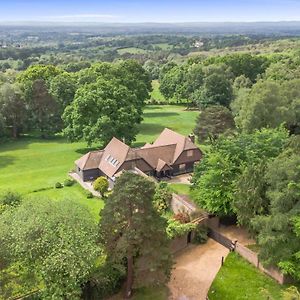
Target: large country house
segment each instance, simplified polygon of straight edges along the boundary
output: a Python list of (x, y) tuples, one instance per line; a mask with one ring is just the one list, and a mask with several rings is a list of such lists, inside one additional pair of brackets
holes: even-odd
[(194, 164), (200, 161), (202, 154), (199, 148), (195, 145), (193, 136), (186, 137), (166, 128), (163, 131), (153, 144), (147, 144), (140, 148), (131, 148), (120, 140), (113, 138), (105, 148), (104, 150), (94, 151), (87, 153), (75, 162), (76, 166), (76, 172), (83, 181), (91, 181), (100, 176), (106, 176), (112, 186), (117, 176), (125, 170), (134, 170), (140, 173), (159, 178), (167, 176), (172, 176), (193, 171)]

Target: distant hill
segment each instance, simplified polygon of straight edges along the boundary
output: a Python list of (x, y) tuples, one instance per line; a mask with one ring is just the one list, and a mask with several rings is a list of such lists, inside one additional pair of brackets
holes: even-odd
[(36, 31), (43, 32), (47, 31), (74, 32), (88, 32), (100, 34), (145, 34), (164, 33), (201, 34), (205, 35), (220, 34), (260, 34), (271, 36), (277, 35), (284, 36), (300, 36), (300, 21), (284, 21), (282, 22), (225, 22), (215, 23), (209, 22), (175, 23), (67, 23), (44, 23), (38, 22), (0, 23), (0, 31), (16, 31), (21, 32)]

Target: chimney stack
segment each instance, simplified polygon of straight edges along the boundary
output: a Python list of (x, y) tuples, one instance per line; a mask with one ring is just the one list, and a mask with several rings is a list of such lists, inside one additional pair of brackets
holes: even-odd
[(188, 137), (192, 143), (195, 143), (195, 136), (192, 132), (191, 135), (190, 133)]

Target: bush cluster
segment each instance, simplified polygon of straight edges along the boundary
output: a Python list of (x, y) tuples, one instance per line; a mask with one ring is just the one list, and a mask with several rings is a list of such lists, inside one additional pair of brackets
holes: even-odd
[(63, 188), (63, 186), (60, 182), (56, 182), (55, 187), (57, 189)]
[(75, 183), (76, 182), (72, 179), (68, 178), (64, 181), (64, 186), (68, 186), (69, 187), (74, 185)]

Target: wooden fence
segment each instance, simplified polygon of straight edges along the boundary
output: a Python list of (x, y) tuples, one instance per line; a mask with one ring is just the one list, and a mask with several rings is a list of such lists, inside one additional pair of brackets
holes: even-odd
[(232, 251), (233, 251), (235, 247), (235, 243), (230, 239), (220, 233), (214, 229), (213, 228), (209, 228), (208, 232), (208, 236), (220, 244)]

